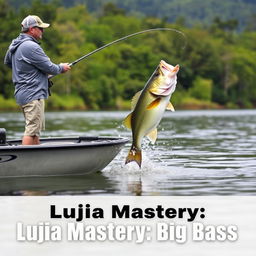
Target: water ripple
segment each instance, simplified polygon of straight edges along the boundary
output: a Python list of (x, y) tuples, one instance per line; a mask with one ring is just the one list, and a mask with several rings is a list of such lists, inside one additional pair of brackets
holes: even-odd
[[(155, 145), (151, 145), (145, 138), (143, 142), (143, 160), (141, 170), (134, 162), (126, 166), (124, 163), (132, 142), (127, 144), (113, 162), (102, 171), (101, 175), (95, 179), (93, 185), (85, 181), (91, 177), (76, 179), (69, 178), (69, 182), (54, 180), (55, 188), (49, 180), (44, 182), (43, 188), (50, 194), (110, 194), (133, 195), (243, 195), (256, 195), (256, 110), (225, 110), (221, 111), (177, 111), (173, 113), (167, 112), (158, 128), (158, 139)], [(131, 132), (122, 126), (122, 120), (127, 116), (127, 112), (52, 112), (46, 114), (46, 131), (42, 134), (46, 137), (67, 136), (119, 136), (131, 138)], [(0, 120), (0, 127), (6, 127), (8, 138), (22, 137), (24, 122), (21, 114), (2, 113)], [(24, 190), (29, 182), (24, 182)], [(38, 190), (35, 185), (35, 180), (32, 186)], [(8, 187), (15, 182), (9, 182)]]

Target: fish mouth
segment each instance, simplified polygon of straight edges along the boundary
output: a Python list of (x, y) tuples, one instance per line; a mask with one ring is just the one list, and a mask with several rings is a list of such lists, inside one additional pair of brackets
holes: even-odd
[(176, 65), (175, 67), (169, 64), (162, 60), (161, 59), (159, 66), (160, 71), (162, 74), (163, 78), (162, 82), (150, 90), (151, 93), (158, 96), (168, 96), (173, 93), (176, 87), (177, 80), (177, 76), (176, 75), (179, 70), (179, 65)]
[(160, 68), (167, 71), (172, 72), (173, 67), (174, 66), (170, 65), (163, 60), (161, 60), (160, 63)]
[(175, 67), (167, 63), (163, 60), (161, 60), (160, 63), (160, 68), (163, 72), (165, 74), (169, 76), (170, 77), (174, 75), (176, 75), (179, 70), (179, 66), (178, 63)]
[(171, 94), (175, 89), (176, 84), (176, 80), (172, 81), (169, 85), (168, 83), (168, 87), (165, 88), (161, 94), (163, 96), (167, 96)]
[(177, 64), (172, 71), (173, 73), (177, 74), (177, 73), (179, 70), (179, 65)]
[(168, 96), (175, 90), (177, 81), (176, 79), (171, 79), (169, 83), (159, 87), (149, 91), (151, 92), (151, 93), (157, 96)]

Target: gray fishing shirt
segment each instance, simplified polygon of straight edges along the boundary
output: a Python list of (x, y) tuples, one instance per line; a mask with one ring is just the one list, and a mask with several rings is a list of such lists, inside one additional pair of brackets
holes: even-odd
[(49, 95), (48, 94), (48, 74), (52, 75), (56, 75), (62, 72), (62, 66), (52, 63), (47, 55), (46, 55), (36, 39), (31, 36), (24, 33), (21, 33), (17, 38), (13, 40), (9, 47), (4, 60), (4, 63), (12, 69), (12, 79), (15, 86), (15, 90), (14, 94), (16, 99), (16, 101), (19, 105), (23, 105), (37, 99), (47, 99)]

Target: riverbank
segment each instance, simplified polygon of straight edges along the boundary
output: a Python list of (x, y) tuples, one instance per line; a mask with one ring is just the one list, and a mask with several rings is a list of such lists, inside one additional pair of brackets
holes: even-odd
[[(94, 108), (96, 109), (89, 108), (79, 96), (71, 95), (64, 95), (60, 96), (54, 93), (46, 102), (46, 109), (49, 111), (70, 111), (93, 110), (130, 110), (130, 106), (131, 102), (130, 100), (124, 100), (120, 98), (117, 99), (115, 108)], [(237, 105), (233, 104), (221, 105), (210, 101), (202, 100), (197, 99), (192, 97), (186, 97), (180, 98), (178, 100), (174, 98), (172, 102), (176, 110), (193, 110), (214, 109), (212, 110), (219, 109), (242, 109)], [(15, 99), (5, 99), (0, 94), (0, 112), (15, 112), (20, 110), (18, 105), (16, 104)], [(252, 106), (248, 109), (254, 109)]]

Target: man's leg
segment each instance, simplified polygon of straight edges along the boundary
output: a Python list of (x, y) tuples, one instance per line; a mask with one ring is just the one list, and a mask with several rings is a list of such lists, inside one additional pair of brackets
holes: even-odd
[(38, 136), (25, 136), (27, 135), (23, 136), (22, 145), (36, 145), (40, 144), (40, 140)]
[(35, 136), (33, 137), (34, 141), (34, 145), (36, 145), (40, 144), (40, 137), (39, 136)]
[(44, 130), (44, 100), (35, 100), (23, 106), (22, 107), (22, 108), (26, 123), (24, 135), (22, 141), (22, 145), (36, 145), (40, 144), (40, 133), (43, 128)]

